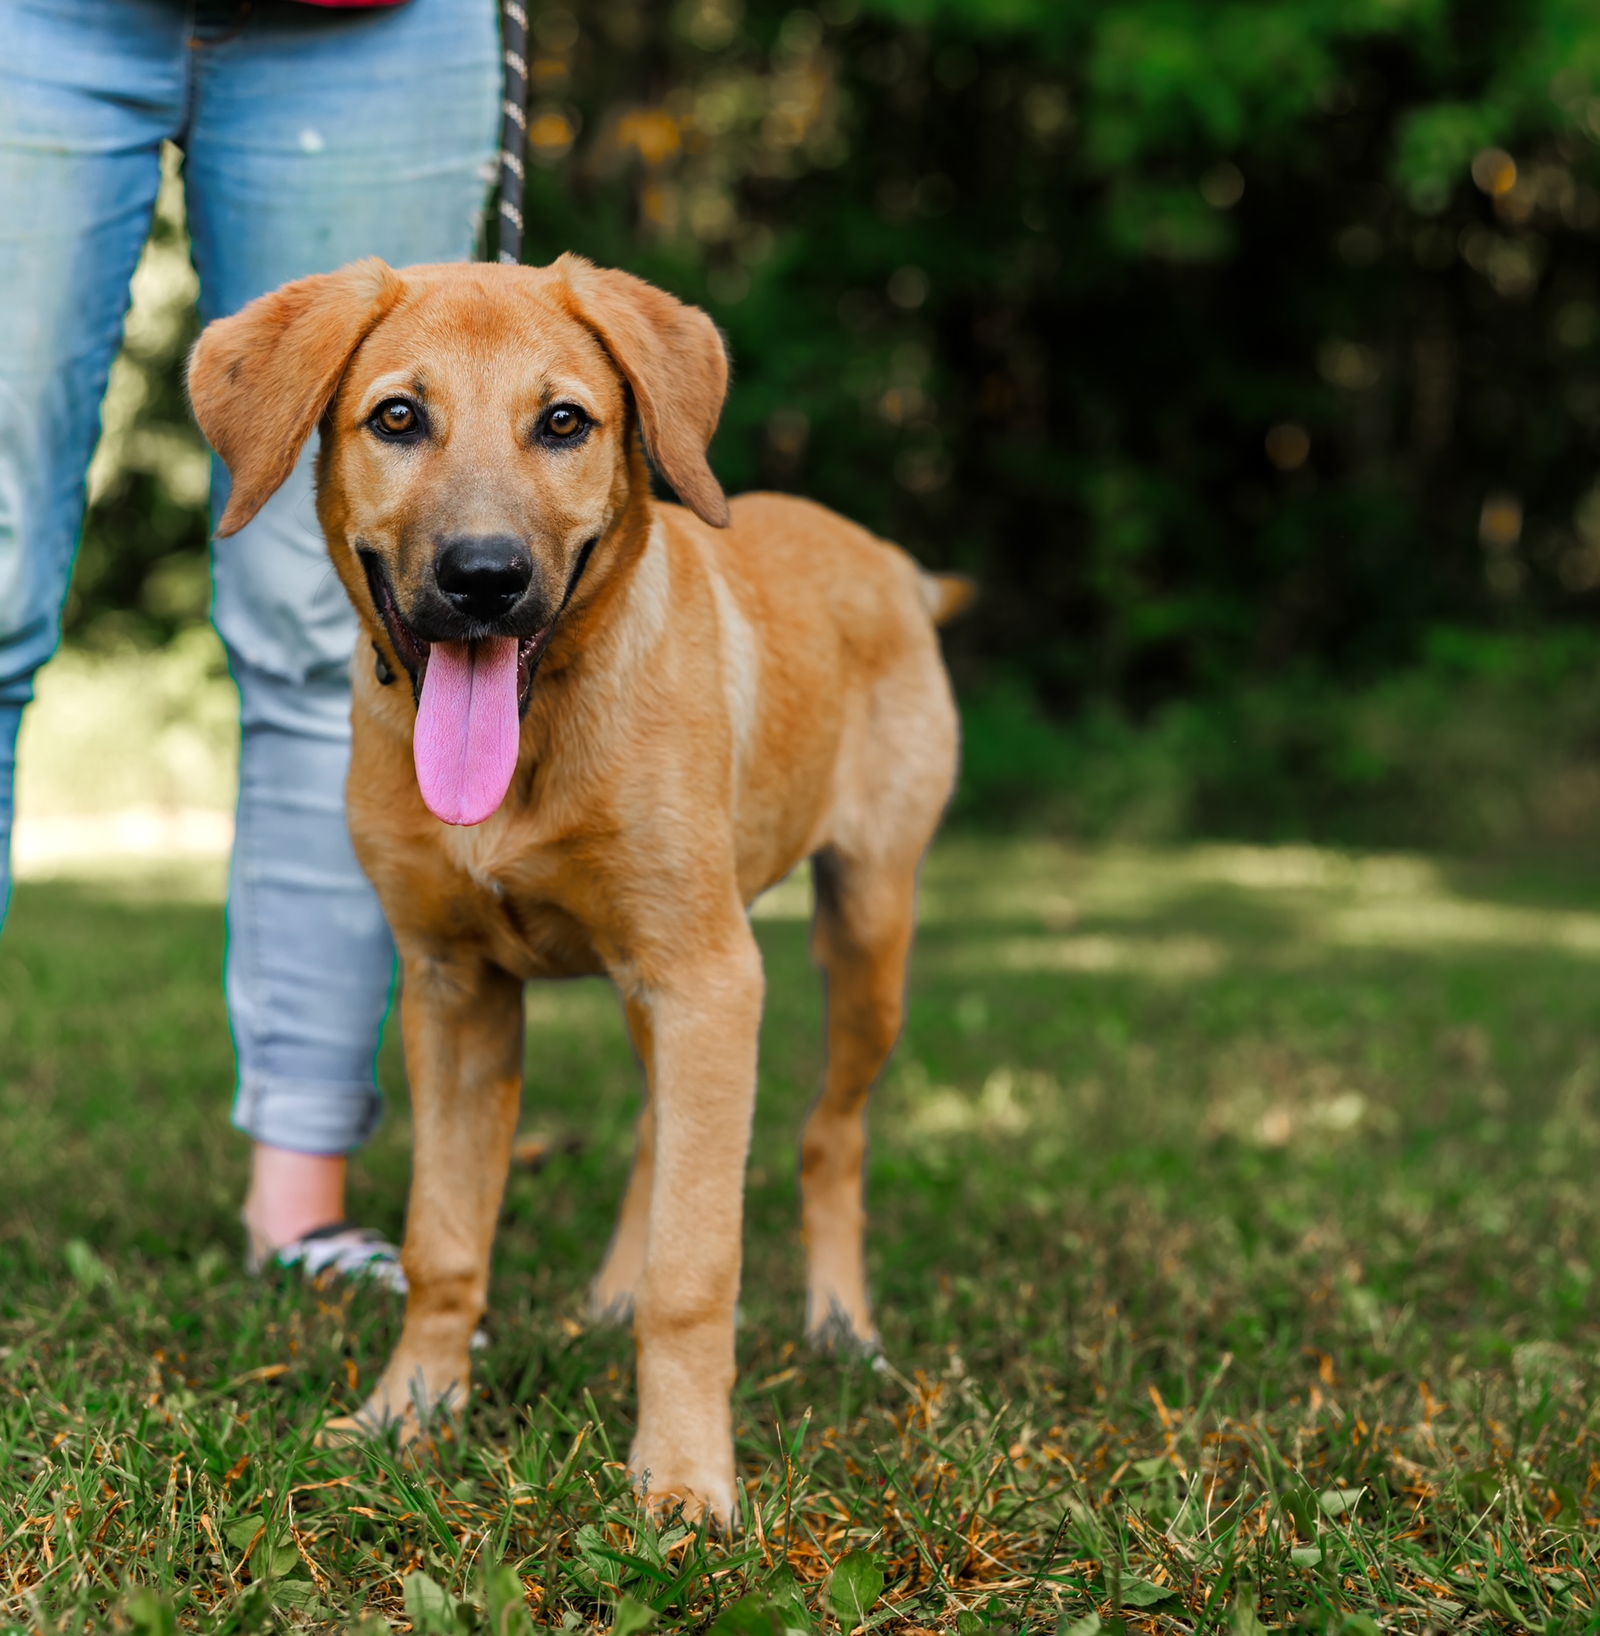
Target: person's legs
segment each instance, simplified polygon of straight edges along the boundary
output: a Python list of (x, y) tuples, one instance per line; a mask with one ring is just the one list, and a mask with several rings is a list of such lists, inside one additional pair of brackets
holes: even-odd
[(0, 0), (0, 382), (0, 922), (9, 896), (15, 745), (23, 708), (32, 697), (34, 672), (54, 652), (85, 501), (85, 475), (100, 427), (100, 407), (128, 304), (129, 283), (149, 227), (160, 176), (159, 148), (181, 119), (185, 70), (182, 10), (160, 0)]
[[(343, 1212), (343, 1156), (365, 1139), (379, 1113), (372, 1062), (391, 981), (393, 954), (380, 909), (353, 856), (342, 805), (348, 746), (348, 673), (357, 625), (327, 560), (313, 509), (310, 450), (289, 482), (245, 530), (215, 547), (215, 617), (242, 693), (243, 732), (239, 821), (229, 899), (228, 996), (241, 1069), (235, 1123), (258, 1144), (246, 1216), (257, 1251), (333, 1221)], [(330, 13), (277, 0), (261, 0), (235, 30), (218, 25), (197, 49), (193, 113), (185, 144), (191, 230), (205, 318), (222, 315), (289, 280), (375, 253), (396, 265), (463, 258), (472, 253), (493, 145), (499, 66), (494, 0), (414, 0), (391, 11)], [(220, 509), (226, 476), (218, 467), (215, 502)]]
[(226, 992), (240, 1066), (234, 1121), (258, 1143), (244, 1212), (255, 1255), (296, 1240), (344, 1215), (345, 1155), (367, 1139), (380, 1113), (372, 1062), (390, 987), (393, 950), (380, 908), (354, 857), (344, 818), (343, 790), (348, 754), (348, 659), (321, 674), (310, 670), (297, 682), (254, 667), (230, 649), (243, 704), (238, 819), (230, 884)]

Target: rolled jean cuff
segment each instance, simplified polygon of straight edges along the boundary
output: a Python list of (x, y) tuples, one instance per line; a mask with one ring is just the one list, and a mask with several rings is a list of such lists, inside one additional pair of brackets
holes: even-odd
[(334, 1082), (291, 1079), (254, 1071), (241, 1077), (232, 1116), (234, 1126), (259, 1143), (316, 1155), (344, 1155), (361, 1146), (374, 1132), (382, 1113), (382, 1099), (371, 1082)]

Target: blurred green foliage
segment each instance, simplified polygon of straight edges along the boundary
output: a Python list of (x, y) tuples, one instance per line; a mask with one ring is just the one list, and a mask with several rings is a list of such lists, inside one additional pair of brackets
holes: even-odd
[(1026, 688), (1014, 682), (986, 686), (965, 700), (964, 767), (954, 815), (965, 824), (1002, 829), (1022, 821), (1078, 837), (1168, 843), (1197, 835), (1428, 849), (1470, 854), (1589, 854), (1600, 824), (1600, 637), (1581, 629), (1551, 629), (1534, 638), (1441, 627), (1416, 661), (1369, 680), (1332, 687), (1308, 674), (1241, 681), (1224, 691), (1168, 701), (1136, 721), (1115, 706), (1093, 702), (1064, 720), (1047, 718)]
[[(1600, 607), (1600, 495), (1591, 450), (1600, 428), (1600, 303), (1593, 258), (1600, 213), (1600, 12), (1585, 0), (1246, 0), (814, 0), (549, 0), (533, 5), (529, 258), (573, 249), (653, 278), (711, 311), (729, 334), (737, 378), (714, 458), (729, 487), (782, 486), (828, 501), (934, 563), (978, 573), (987, 595), (951, 643), (975, 722), (1159, 722), (1213, 699), (1224, 749), (1241, 698), (1275, 695), (1283, 708), (1429, 666), (1439, 650), (1591, 626)], [(163, 492), (160, 471), (129, 471), (110, 480), (90, 531), (73, 621), (79, 631), (134, 616), (155, 631), (198, 611), (200, 522)], [(182, 419), (172, 383), (148, 391), (142, 425)]]

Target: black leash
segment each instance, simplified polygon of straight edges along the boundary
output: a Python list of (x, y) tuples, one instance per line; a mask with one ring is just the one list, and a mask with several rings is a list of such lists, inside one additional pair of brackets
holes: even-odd
[[(497, 262), (516, 266), (522, 259), (524, 224), (522, 210), (525, 180), (528, 39), (527, 0), (502, 0), (502, 17), (504, 74), (499, 163)], [(600, 540), (597, 536), (587, 541), (580, 551), (553, 624), (565, 611)]]
[(499, 161), (497, 261), (504, 264), (520, 264), (522, 257), (524, 223), (522, 211), (525, 178), (528, 37), (527, 0), (501, 0), (504, 76)]

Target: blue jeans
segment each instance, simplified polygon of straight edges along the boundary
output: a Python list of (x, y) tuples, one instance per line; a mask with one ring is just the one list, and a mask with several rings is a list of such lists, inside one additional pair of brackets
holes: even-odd
[[(225, 314), (284, 282), (374, 253), (397, 265), (470, 255), (494, 145), (500, 64), (494, 0), (411, 0), (395, 9), (338, 11), (267, 0), (0, 0), (0, 915), (8, 895), (15, 739), (36, 671), (56, 649), (103, 396), (127, 307), (129, 282), (152, 219), (164, 138), (181, 145), (203, 318)], [(309, 456), (251, 526), (214, 548), (215, 617), (240, 690), (243, 728), (238, 822), (228, 903), (227, 999), (240, 1063), (235, 1123), (259, 1141), (307, 1152), (346, 1153), (369, 1134), (379, 1112), (373, 1059), (393, 974), (393, 949), (376, 898), (355, 861), (343, 813), (354, 617), (326, 559), (313, 508)]]

